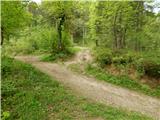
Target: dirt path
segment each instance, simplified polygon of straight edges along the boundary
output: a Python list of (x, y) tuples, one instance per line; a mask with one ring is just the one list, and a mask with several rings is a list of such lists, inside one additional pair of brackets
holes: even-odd
[(92, 62), (92, 56), (90, 50), (88, 48), (80, 47), (78, 48), (82, 49), (70, 60), (65, 62), (64, 64), (67, 66), (71, 64), (80, 63), (86, 62), (84, 63), (88, 62)]
[(149, 116), (151, 116), (157, 120), (160, 120), (160, 100), (155, 98), (150, 97), (142, 94), (137, 93), (133, 91), (112, 85), (108, 83), (95, 80), (94, 78), (90, 78), (82, 75), (76, 74), (70, 71), (63, 66), (65, 65), (61, 65), (54, 63), (40, 62), (37, 57), (33, 56), (17, 56), (16, 59), (29, 63), (30, 63), (41, 71), (46, 73), (52, 77), (56, 78), (58, 80), (66, 86), (70, 87), (72, 89), (76, 92), (88, 98), (93, 100), (104, 104), (116, 106), (121, 107), (125, 109), (140, 112)]

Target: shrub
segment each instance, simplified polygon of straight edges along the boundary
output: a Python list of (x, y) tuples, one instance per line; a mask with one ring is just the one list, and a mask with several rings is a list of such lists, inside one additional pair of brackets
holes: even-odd
[(112, 57), (112, 63), (117, 64), (123, 64), (124, 65), (132, 63), (138, 58), (140, 57), (132, 52), (126, 51), (128, 52), (124, 51), (117, 51), (119, 52), (115, 51), (116, 52), (112, 51), (114, 52), (112, 53), (114, 57)]
[(106, 48), (97, 48), (96, 51), (96, 60), (99, 64), (100, 62), (101, 67), (104, 67), (104, 65), (108, 65), (111, 64), (112, 58), (112, 54), (110, 50)]
[(116, 51), (112, 51), (108, 49), (104, 48), (99, 48), (97, 49), (96, 50), (96, 59), (98, 63), (101, 63), (99, 64), (103, 67), (104, 65), (108, 65), (112, 63), (115, 64), (120, 65), (124, 65), (133, 63), (135, 60), (139, 58), (139, 55), (134, 54), (133, 52), (123, 51), (122, 50)]
[(145, 74), (151, 77), (160, 78), (160, 64), (149, 61), (144, 61), (143, 63), (143, 67)]
[(2, 120), (8, 120), (10, 116), (10, 112), (6, 111), (2, 113)]
[(122, 56), (117, 56), (119, 57), (113, 57), (112, 59), (112, 63), (117, 64), (124, 64), (128, 63), (127, 59), (126, 58)]

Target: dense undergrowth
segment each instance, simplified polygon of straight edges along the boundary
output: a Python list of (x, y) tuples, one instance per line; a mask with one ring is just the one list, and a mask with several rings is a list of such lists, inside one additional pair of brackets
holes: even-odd
[(33, 68), (31, 65), (28, 65), (7, 57), (2, 57), (2, 80), (3, 78), (2, 85), (2, 120), (11, 120), (16, 119), (29, 120), (27, 119), (33, 120), (58, 119), (65, 120), (78, 119), (82, 119), (103, 118), (109, 120), (136, 120), (134, 119), (141, 120), (149, 120), (151, 119), (134, 112), (129, 112), (108, 106), (103, 105), (90, 102), (87, 102), (84, 98), (76, 97), (71, 93), (71, 91), (66, 89), (60, 84), (46, 75)]
[(102, 48), (102, 47), (100, 48), (96, 48), (94, 53), (95, 53), (96, 62), (98, 62), (100, 66), (101, 67), (103, 68), (109, 65), (113, 64), (117, 66), (130, 67), (131, 69), (131, 67), (136, 70), (140, 78), (141, 77), (144, 75), (148, 75), (146, 76), (152, 77), (158, 80), (159, 78), (160, 80), (160, 55), (158, 54), (159, 52), (158, 50), (153, 52), (154, 51), (142, 52), (138, 52), (126, 50), (122, 50), (114, 51), (106, 48)]
[(23, 31), (21, 31), (19, 37), (12, 37), (12, 39), (8, 42), (6, 44), (3, 49), (5, 53), (10, 55), (13, 54), (17, 55), (18, 54), (44, 54), (42, 53), (48, 54), (46, 53), (50, 54), (55, 55), (53, 54), (58, 54), (61, 52), (63, 53), (61, 54), (66, 54), (66, 57), (68, 54), (72, 54), (74, 52), (70, 49), (72, 46), (72, 44), (69, 38), (69, 34), (67, 32), (63, 31), (62, 32), (62, 46), (61, 50), (59, 50), (58, 45), (58, 39), (57, 31), (53, 28), (47, 25), (42, 25), (44, 26), (37, 26), (29, 28), (27, 28)]

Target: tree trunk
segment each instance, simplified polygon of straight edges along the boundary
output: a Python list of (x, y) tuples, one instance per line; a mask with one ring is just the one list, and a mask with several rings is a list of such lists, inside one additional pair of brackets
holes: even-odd
[(4, 39), (4, 32), (2, 27), (1, 29), (1, 45), (3, 45)]
[(116, 49), (117, 47), (117, 37), (116, 24), (116, 17), (118, 16), (115, 16), (113, 28), (114, 38), (114, 45)]
[(58, 50), (61, 50), (62, 48), (62, 28), (61, 24), (59, 24), (58, 29)]
[(62, 44), (62, 26), (64, 23), (65, 19), (65, 15), (63, 14), (60, 18), (60, 19), (58, 27), (58, 38), (59, 36), (58, 41), (58, 50), (62, 50), (63, 49)]
[(118, 26), (118, 31), (119, 37), (117, 43), (118, 41), (118, 48), (121, 49), (122, 47), (122, 39), (123, 33), (122, 29), (123, 31), (121, 24), (122, 26), (122, 10), (119, 10), (119, 17), (118, 21), (119, 25)]
[(114, 40), (114, 45), (116, 49), (119, 48), (119, 33), (117, 23), (118, 14), (121, 6), (119, 6), (116, 11), (114, 18), (113, 24), (113, 28)]
[(85, 34), (86, 36), (85, 31), (85, 27), (83, 27), (83, 46), (85, 43), (85, 36), (86, 38)]
[[(142, 1), (137, 1), (136, 12), (136, 19), (135, 17), (136, 22), (135, 27), (136, 25), (135, 29), (136, 33), (140, 33), (142, 31), (141, 27), (142, 29), (142, 24), (143, 18), (142, 20), (143, 12), (144, 7), (143, 9), (144, 5), (143, 7), (144, 2)], [(140, 43), (141, 44), (137, 37), (136, 36), (135, 43), (135, 50), (138, 51), (140, 50), (140, 45), (141, 47)]]
[(127, 29), (125, 27), (123, 31), (122, 42), (122, 48), (125, 48), (126, 46), (126, 42), (125, 41), (126, 37), (126, 33)]
[(96, 43), (96, 47), (100, 46), (99, 45), (97, 37), (95, 41)]

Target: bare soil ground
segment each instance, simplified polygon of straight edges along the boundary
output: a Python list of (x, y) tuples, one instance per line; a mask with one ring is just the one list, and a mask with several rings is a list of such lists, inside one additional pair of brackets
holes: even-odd
[(108, 83), (102, 81), (98, 81), (93, 78), (78, 74), (74, 73), (71, 71), (67, 69), (66, 65), (71, 64), (78, 61), (80, 62), (85, 61), (90, 61), (92, 57), (88, 54), (82, 54), (87, 52), (86, 51), (85, 49), (83, 53), (78, 53), (77, 56), (79, 56), (72, 59), (74, 60), (66, 62), (64, 65), (62, 65), (55, 63), (42, 62), (35, 56), (17, 56), (16, 59), (26, 62), (31, 64), (43, 72), (46, 73), (52, 77), (55, 78), (63, 84), (68, 87), (75, 91), (76, 93), (81, 95), (87, 98), (103, 104), (110, 105), (123, 108), (128, 110), (140, 112), (141, 113), (152, 117), (156, 119), (156, 120), (160, 120), (160, 101), (159, 99), (150, 97), (127, 89), (112, 85)]

